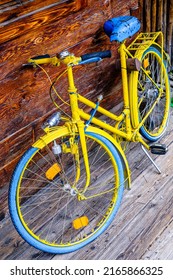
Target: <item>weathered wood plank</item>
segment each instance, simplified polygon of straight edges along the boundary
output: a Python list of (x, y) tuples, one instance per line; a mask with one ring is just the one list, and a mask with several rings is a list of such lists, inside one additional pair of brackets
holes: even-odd
[(170, 0), (170, 7), (168, 7), (169, 11), (168, 23), (166, 24), (168, 24), (167, 31), (167, 41), (166, 39), (167, 46), (167, 50), (169, 54), (171, 59), (171, 63), (173, 63), (173, 0)]
[(60, 1), (54, 0), (45, 0), (44, 3), (40, 0), (35, 0), (33, 4), (33, 0), (24, 0), (22, 1), (17, 1), (19, 2), (13, 1), (7, 1), (3, 4), (1, 0), (0, 7), (0, 12), (2, 15), (0, 19), (0, 26), (6, 26), (4, 25), (14, 24), (12, 23), (19, 20), (22, 18), (30, 16), (31, 14), (35, 14), (39, 12), (39, 11), (46, 10), (53, 7), (58, 6), (59, 6), (60, 9), (64, 9), (65, 6), (74, 7), (76, 8), (76, 10), (80, 8), (85, 6), (84, 3), (86, 4), (87, 1), (76, 0), (71, 3), (67, 0), (58, 0)]
[(146, 22), (146, 31), (149, 32), (151, 31), (151, 1), (149, 0), (145, 0), (145, 8)]
[[(4, 14), (3, 15), (3, 21), (0, 25), (0, 43), (11, 40), (15, 38), (20, 34), (20, 36), (27, 33), (32, 27), (32, 32), (39, 27), (45, 27), (46, 25), (61, 19), (71, 13), (73, 13), (81, 9), (80, 0), (77, 0), (72, 2), (60, 3), (52, 1), (47, 1), (43, 5), (43, 2), (37, 3), (33, 6), (32, 4), (26, 9), (19, 10), (17, 6), (16, 14), (14, 10), (12, 14), (11, 10)], [(83, 3), (83, 9), (85, 6)], [(27, 19), (27, 24), (25, 23)], [(9, 16), (11, 15), (14, 17)]]
[[(168, 8), (169, 4), (168, 6), (168, 1), (163, 1), (163, 19), (162, 17), (163, 24), (162, 29), (163, 33), (165, 36), (164, 44), (164, 48), (167, 52), (168, 50), (167, 44), (168, 34), (167, 32), (168, 28), (168, 12), (169, 6)], [(157, 16), (156, 17), (157, 19)]]
[[(162, 188), (166, 188), (169, 194), (163, 198), (165, 191), (161, 192), (157, 192), (156, 194), (148, 204), (147, 202), (147, 206), (138, 217), (133, 225), (135, 228), (135, 234), (127, 233), (131, 230), (128, 227), (126, 232), (128, 236), (130, 243), (128, 246), (124, 243), (125, 250), (117, 258), (128, 259), (134, 259), (139, 258), (141, 259), (146, 250), (154, 241), (164, 228), (168, 226), (170, 222), (173, 213), (171, 210), (171, 206), (173, 201), (173, 197), (169, 195), (172, 191), (172, 184), (173, 180), (168, 180), (165, 185), (162, 185)], [(143, 226), (139, 225), (141, 219)], [(167, 202), (165, 206), (165, 201)]]
[(155, 32), (156, 30), (157, 16), (157, 0), (152, 0), (151, 3), (151, 7), (152, 7), (150, 12), (151, 14), (151, 24), (152, 26), (151, 31)]
[[(45, 75), (39, 71), (33, 71), (24, 69), (19, 66), (18, 65), (15, 71), (14, 70), (15, 64), (16, 58), (14, 54), (10, 57), (9, 63), (11, 61), (9, 67), (6, 67), (8, 74), (3, 71), (5, 76), (2, 85), (2, 89), (1, 93), (3, 104), (1, 112), (1, 118), (4, 123), (3, 127), (5, 128), (8, 122), (9, 132), (12, 133), (15, 131), (9, 131), (13, 128), (16, 129), (26, 125), (23, 121), (32, 122), (36, 115), (37, 117), (43, 113), (39, 111), (42, 107), (42, 111), (48, 111), (49, 108), (43, 108), (44, 103), (47, 107), (48, 103), (50, 108), (51, 101), (48, 102), (48, 96), (44, 96), (44, 92), (47, 91), (48, 93), (49, 85), (46, 80), (47, 87), (45, 87)], [(91, 76), (93, 76), (93, 72), (94, 68), (89, 68), (92, 69), (91, 74), (92, 75), (88, 75), (88, 79), (84, 79), (85, 75), (85, 72), (78, 71), (79, 79), (88, 81), (88, 85), (93, 85), (94, 89), (94, 84), (90, 82)], [(23, 55), (23, 61), (21, 61), (21, 64), (26, 62), (29, 56), (33, 56), (34, 54), (28, 55), (27, 53), (27, 57)], [(78, 45), (70, 50), (75, 52), (75, 49), (80, 49), (79, 43)], [(54, 72), (54, 76), (57, 75), (56, 70), (61, 71), (60, 69), (51, 68)], [(28, 111), (29, 108), (32, 108), (33, 112), (32, 116)], [(39, 88), (39, 94), (43, 97), (38, 99), (37, 93)], [(64, 90), (61, 94), (66, 96), (65, 88), (64, 86)], [(1, 132), (2, 137), (6, 136), (3, 130)], [(5, 113), (7, 111), (9, 112), (8, 119)], [(99, 21), (97, 20), (98, 12), (95, 16), (95, 20)], [(16, 118), (16, 124), (14, 125), (12, 124)], [(9, 56), (7, 53), (4, 57), (4, 59)], [(32, 117), (27, 121), (27, 120), (28, 116)], [(16, 72), (18, 72), (18, 76), (16, 78)], [(88, 86), (86, 84), (86, 89), (88, 89)], [(10, 73), (10, 70), (15, 72)], [(20, 48), (20, 43), (18, 44), (19, 48)], [(85, 84), (83, 82), (83, 89)], [(98, 89), (98, 83), (96, 83), (97, 87)], [(8, 65), (6, 60), (5, 64)], [(94, 17), (93, 19), (92, 19), (94, 24)], [(83, 48), (85, 45), (83, 42)], [(25, 53), (24, 49), (22, 53)], [(36, 76), (34, 78), (34, 72)], [(96, 68), (95, 72), (98, 70)], [(88, 29), (86, 25), (87, 30)], [(35, 113), (34, 111), (35, 107)]]
[(172, 248), (173, 244), (173, 222), (171, 221), (169, 225), (165, 228), (164, 227), (163, 231), (148, 249), (142, 258), (144, 259), (148, 259), (153, 260), (151, 259), (166, 260), (172, 260), (173, 258), (173, 252), (171, 248)]
[(164, 1), (160, 0), (158, 2), (158, 9), (157, 24), (157, 30), (160, 31), (164, 29), (162, 29), (163, 25), (163, 20), (162, 22), (163, 16), (163, 2)]

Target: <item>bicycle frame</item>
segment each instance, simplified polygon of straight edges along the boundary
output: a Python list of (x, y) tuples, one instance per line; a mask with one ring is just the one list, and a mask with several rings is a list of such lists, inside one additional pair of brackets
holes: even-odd
[[(89, 120), (94, 124), (108, 131), (129, 141), (135, 141), (139, 142), (148, 149), (150, 148), (142, 138), (139, 132), (140, 128), (144, 123), (152, 111), (160, 97), (161, 91), (155, 83), (148, 74), (146, 70), (142, 66), (141, 68), (144, 73), (152, 82), (158, 88), (160, 93), (156, 101), (147, 113), (146, 115), (137, 127), (132, 127), (131, 121), (130, 102), (130, 98), (133, 94), (133, 88), (128, 88), (128, 81), (127, 64), (126, 60), (128, 56), (132, 58), (139, 56), (139, 58), (143, 52), (153, 44), (161, 49), (162, 59), (163, 61), (163, 56), (167, 58), (166, 54), (163, 49), (163, 36), (162, 32), (154, 32), (152, 33), (140, 33), (136, 39), (127, 49), (124, 41), (121, 43), (119, 49), (121, 65), (122, 84), (123, 90), (123, 110), (119, 116), (108, 111), (100, 106), (97, 107), (97, 111), (103, 115), (110, 118), (116, 122), (115, 126), (110, 125), (104, 122), (99, 119), (94, 117), (93, 116), (92, 120), (90, 115), (86, 113), (78, 107), (78, 101), (94, 109), (96, 108), (96, 104), (93, 102), (82, 96), (78, 93), (74, 83), (73, 73), (71, 65), (68, 65), (68, 79), (69, 85), (70, 101), (72, 113), (72, 118), (74, 122), (79, 121), (81, 118), (88, 121)], [(139, 47), (141, 46), (136, 47), (137, 52), (134, 57), (130, 51), (133, 46), (135, 42), (141, 35), (145, 41), (145, 46)], [(118, 125), (123, 121), (125, 121), (125, 131), (119, 130)], [(160, 35), (161, 45), (158, 45), (155, 41)], [(163, 72), (163, 69), (160, 70)]]
[[(77, 124), (83, 153), (85, 165), (87, 176), (87, 180), (84, 192), (89, 184), (90, 179), (90, 175), (88, 159), (85, 139), (84, 130), (85, 124), (80, 120), (83, 119), (92, 123), (103, 129), (104, 129), (113, 134), (115, 141), (117, 136), (119, 136), (129, 141), (134, 141), (139, 142), (145, 147), (149, 150), (149, 145), (144, 141), (139, 132), (140, 128), (144, 123), (147, 118), (152, 111), (156, 104), (157, 100), (150, 109), (143, 120), (138, 126), (137, 128), (133, 128), (131, 122), (130, 99), (130, 95), (134, 95), (133, 90), (128, 88), (128, 77), (126, 60), (127, 56), (133, 57), (126, 47), (124, 42), (120, 44), (119, 50), (121, 65), (121, 69), (123, 92), (123, 110), (119, 116), (108, 111), (100, 106), (96, 107), (95, 103), (82, 96), (78, 93), (76, 88), (74, 82), (72, 67), (70, 64), (67, 66), (68, 80), (69, 86), (68, 90), (70, 98), (70, 102), (72, 114), (72, 118), (73, 122)], [(95, 117), (91, 118), (91, 116), (78, 107), (78, 101), (96, 110), (103, 115), (110, 118), (116, 122), (115, 126), (110, 125)], [(162, 36), (161, 32), (157, 32), (154, 40), (150, 40), (146, 46), (146, 50), (154, 42), (159, 35)], [(118, 127), (123, 120), (125, 124), (125, 131), (121, 131)], [(162, 43), (161, 47), (162, 51), (162, 60), (163, 58), (163, 36), (162, 39)], [(142, 68), (145, 74), (151, 79), (146, 71)], [(158, 97), (160, 98), (161, 91)], [(127, 173), (130, 173), (129, 169)], [(144, 52), (144, 49), (141, 51)]]
[[(150, 33), (140, 33), (137, 38), (144, 40), (144, 47), (143, 43), (135, 44), (135, 39), (130, 46), (126, 47), (125, 42), (121, 43), (119, 48), (121, 67), (122, 80), (123, 92), (123, 109), (120, 115), (114, 114), (103, 108), (97, 102), (97, 104), (89, 100), (78, 93), (74, 82), (73, 71), (73, 66), (78, 64), (80, 62), (80, 58), (73, 56), (68, 56), (63, 59), (63, 63), (67, 66), (68, 84), (68, 90), (69, 94), (72, 117), (72, 121), (67, 121), (66, 126), (68, 126), (71, 131), (74, 131), (76, 125), (78, 130), (84, 161), (87, 177), (86, 184), (84, 188), (83, 193), (84, 193), (89, 185), (90, 181), (90, 170), (87, 151), (85, 136), (85, 131), (89, 123), (96, 125), (98, 128), (98, 133), (104, 137), (109, 139), (118, 149), (121, 155), (124, 162), (126, 168), (127, 176), (130, 182), (130, 172), (126, 158), (120, 144), (117, 141), (117, 136), (127, 140), (128, 141), (139, 142), (145, 147), (149, 150), (150, 146), (144, 141), (139, 131), (141, 127), (152, 111), (157, 101), (160, 98), (161, 92), (160, 90), (159, 95), (156, 101), (147, 113), (143, 120), (139, 123), (137, 127), (133, 127), (131, 120), (130, 98), (134, 93), (133, 88), (129, 88), (128, 82), (127, 61), (126, 62), (127, 57), (136, 58), (141, 58), (145, 50), (154, 44), (156, 46), (161, 49), (162, 57), (163, 61), (163, 56), (167, 56), (166, 55), (163, 50), (163, 36), (161, 32), (156, 32), (152, 34)], [(98, 112), (116, 122), (114, 126), (106, 123), (100, 119), (90, 115), (78, 107), (78, 101), (88, 106)], [(41, 60), (38, 64), (45, 63), (51, 63), (55, 65), (60, 65), (60, 60), (55, 57), (53, 58), (46, 58)], [(155, 41), (161, 34), (162, 45), (158, 45)], [(151, 77), (150, 77), (145, 69), (141, 67), (142, 70), (147, 77), (152, 81)], [(119, 129), (120, 122), (124, 122), (124, 129), (123, 131)], [(131, 52), (131, 49), (135, 50), (134, 57)], [(83, 120), (85, 120), (88, 122), (86, 126)], [(109, 134), (102, 130), (103, 129), (111, 133)], [(76, 174), (80, 174), (80, 170), (78, 170)], [(76, 176), (76, 183), (77, 181), (79, 176)], [(49, 128), (47, 131), (45, 128), (45, 132), (49, 132)], [(39, 148), (40, 144), (37, 144)], [(135, 48), (132, 46), (135, 45)]]

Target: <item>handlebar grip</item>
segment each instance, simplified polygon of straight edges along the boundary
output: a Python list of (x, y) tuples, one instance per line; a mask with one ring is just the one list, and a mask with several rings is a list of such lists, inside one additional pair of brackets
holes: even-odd
[(92, 57), (94, 58), (85, 59), (87, 60), (82, 60), (78, 63), (79, 65), (88, 64), (96, 62), (98, 62), (102, 59), (99, 57)]
[(39, 55), (31, 58), (27, 61), (31, 64), (35, 64), (34, 63), (39, 65), (40, 64), (45, 64), (52, 63), (53, 58), (49, 57), (51, 56), (47, 54), (43, 55)]
[(111, 51), (109, 50), (105, 51), (103, 51), (91, 53), (85, 54), (81, 56), (81, 60), (84, 61), (95, 57), (104, 58), (110, 58), (111, 56)]
[(41, 59), (50, 58), (50, 55), (48, 54), (44, 54), (46, 55), (40, 55), (30, 58), (33, 60), (37, 60)]

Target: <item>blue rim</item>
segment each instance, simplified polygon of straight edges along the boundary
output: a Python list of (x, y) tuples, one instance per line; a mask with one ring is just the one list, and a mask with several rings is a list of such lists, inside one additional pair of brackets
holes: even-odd
[[(151, 142), (154, 142), (160, 139), (163, 135), (167, 126), (168, 120), (167, 121), (167, 122), (163, 131), (159, 136), (151, 136), (147, 131), (143, 125), (140, 129), (140, 131), (141, 135), (146, 139)], [(153, 47), (151, 47), (145, 51), (143, 55), (143, 58), (148, 52), (152, 52), (157, 53), (157, 55), (161, 57), (161, 55), (159, 51), (155, 48)], [(167, 73), (166, 64), (165, 66), (166, 71)], [(165, 65), (165, 60), (164, 63)], [(168, 118), (169, 120), (169, 117)]]
[(9, 209), (13, 223), (16, 229), (23, 239), (27, 241), (29, 244), (38, 249), (49, 253), (58, 254), (69, 253), (79, 249), (91, 242), (104, 232), (108, 227), (114, 218), (120, 206), (121, 201), (123, 196), (124, 184), (124, 179), (123, 164), (118, 152), (114, 146), (110, 141), (103, 137), (94, 133), (86, 132), (86, 135), (91, 136), (99, 140), (104, 143), (113, 155), (118, 167), (119, 172), (120, 184), (117, 200), (112, 212), (109, 218), (105, 224), (93, 235), (89, 238), (82, 242), (81, 243), (65, 247), (61, 247), (61, 248), (57, 246), (53, 247), (42, 243), (35, 239), (27, 232), (19, 218), (17, 209), (16, 204), (16, 195), (18, 184), (20, 178), (20, 174), (30, 158), (38, 149), (33, 147), (30, 148), (23, 156), (16, 167), (10, 184), (9, 199)]

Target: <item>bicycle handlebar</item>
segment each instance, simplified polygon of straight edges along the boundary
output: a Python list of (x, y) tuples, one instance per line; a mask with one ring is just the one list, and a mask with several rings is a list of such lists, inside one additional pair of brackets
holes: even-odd
[(89, 59), (94, 58), (96, 57), (101, 59), (104, 58), (110, 58), (111, 56), (111, 51), (109, 50), (105, 51), (103, 51), (91, 53), (85, 54), (81, 56), (82, 61), (84, 61)]
[[(58, 64), (59, 66), (61, 62), (65, 64), (70, 65), (86, 64), (100, 61), (103, 58), (107, 58), (111, 57), (111, 51), (108, 50), (106, 51), (97, 52), (85, 54), (80, 57), (75, 57), (74, 55), (67, 52), (63, 52), (58, 56), (60, 57), (53, 56), (55, 57), (51, 57), (48, 54), (35, 56), (36, 57), (31, 58), (28, 60), (29, 64), (45, 64), (50, 63), (57, 66)], [(65, 57), (64, 55), (65, 53)]]

